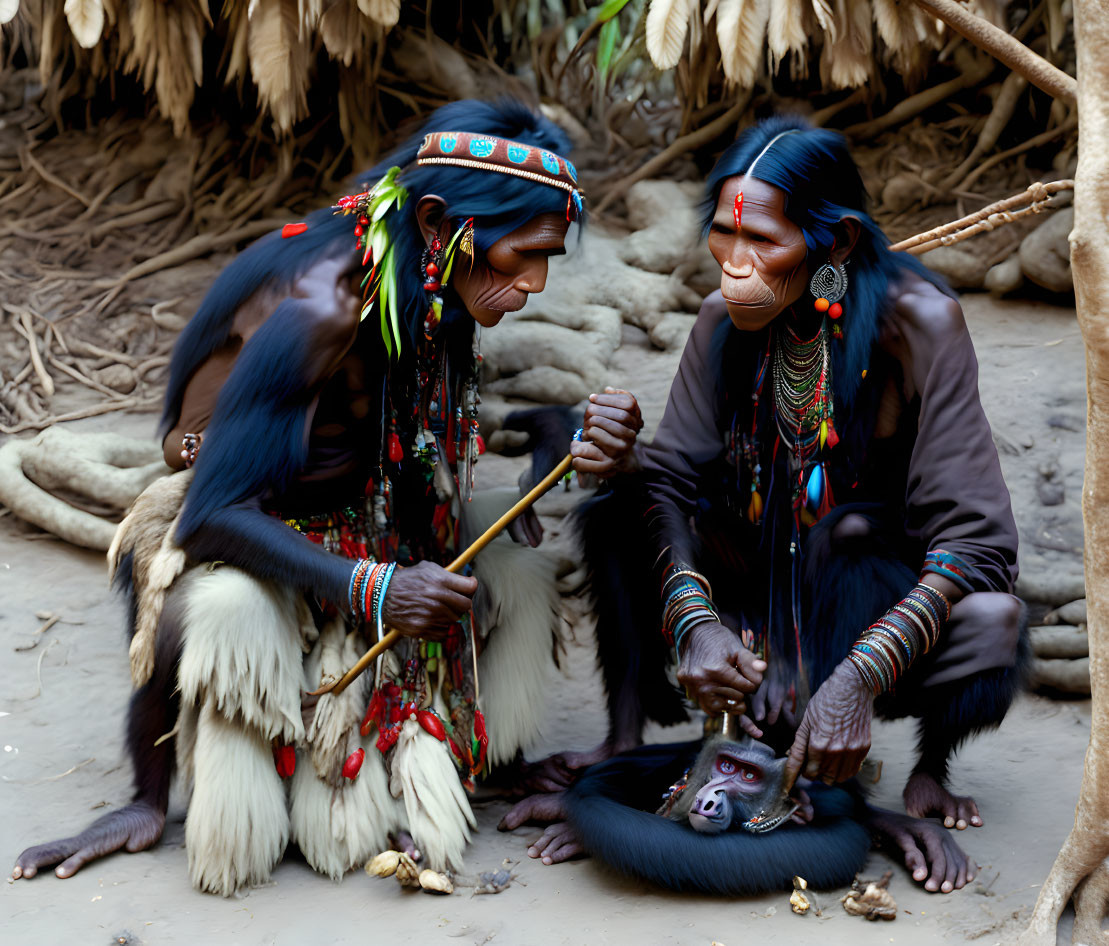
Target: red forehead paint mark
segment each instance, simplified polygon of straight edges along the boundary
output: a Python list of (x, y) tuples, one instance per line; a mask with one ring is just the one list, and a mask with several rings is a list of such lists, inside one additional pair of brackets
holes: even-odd
[(741, 229), (741, 223), (743, 200), (742, 192), (741, 191), (737, 193), (734, 202), (734, 208), (733, 208), (735, 224), (737, 230)]
[(305, 222), (298, 223), (286, 224), (282, 229), (281, 236), (286, 239), (300, 234), (306, 231), (308, 226)]

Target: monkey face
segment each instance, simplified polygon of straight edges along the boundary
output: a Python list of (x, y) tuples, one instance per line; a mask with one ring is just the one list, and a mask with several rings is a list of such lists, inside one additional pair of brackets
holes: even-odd
[(708, 239), (708, 246), (721, 268), (721, 289), (732, 323), (742, 331), (758, 331), (800, 298), (807, 284), (806, 258), (807, 252), (803, 231), (785, 215), (786, 193), (777, 187), (748, 176), (735, 176), (723, 182)]
[(745, 736), (739, 741), (717, 737), (706, 742), (691, 773), (688, 788), (696, 790), (688, 809), (689, 824), (699, 832), (712, 834), (739, 827), (758, 833), (772, 830), (790, 817), (798, 806), (781, 792), (786, 759), (777, 759), (770, 748)]
[(455, 261), (451, 282), (457, 294), (474, 319), (485, 328), (496, 325), (507, 311), (516, 311), (523, 307), (530, 294), (540, 292), (545, 288), (550, 257), (563, 254), (569, 224), (561, 215), (546, 213), (538, 216), (495, 242), (483, 253), (478, 249), (472, 265), (464, 257)]

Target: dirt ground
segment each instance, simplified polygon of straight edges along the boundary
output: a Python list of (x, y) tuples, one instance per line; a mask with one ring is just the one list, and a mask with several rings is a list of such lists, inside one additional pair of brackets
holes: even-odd
[[(954, 790), (976, 796), (986, 824), (959, 837), (982, 867), (976, 882), (953, 895), (927, 895), (886, 855), (873, 853), (863, 876), (876, 878), (893, 866), (891, 890), (901, 909), (896, 922), (875, 924), (845, 914), (837, 901), (843, 890), (817, 893), (820, 914), (792, 915), (786, 894), (737, 900), (668, 894), (613, 876), (589, 859), (548, 868), (524, 855), (536, 828), (503, 835), (494, 830), (507, 804), (493, 801), (477, 808), (479, 826), (467, 864), (475, 874), (511, 861), (520, 881), (497, 897), (473, 897), (465, 886), (446, 898), (400, 890), (395, 882), (353, 873), (336, 885), (291, 854), (277, 869), (270, 884), (229, 900), (197, 893), (189, 887), (183, 843), (184, 799), (175, 795), (163, 841), (149, 853), (114, 855), (61, 882), (51, 874), (0, 886), (3, 943), (167, 943), (274, 944), (378, 942), (548, 944), (816, 944), (976, 942), (1007, 943), (1014, 939), (1071, 824), (1089, 730), (1089, 703), (1022, 696), (1001, 729), (970, 744), (952, 768)], [(130, 689), (121, 606), (107, 591), (103, 558), (40, 535), (9, 516), (0, 519), (0, 858), (10, 864), (25, 846), (70, 833), (129, 796), (130, 767), (123, 755), (121, 724)], [(1000, 302), (979, 294), (963, 299), (982, 365), (981, 386), (1020, 519), (1027, 586), (1081, 587), (1080, 526), (1084, 356), (1072, 309), (1031, 302)], [(545, 742), (531, 754), (594, 745), (604, 734), (603, 696), (593, 663), (591, 625), (570, 608), (573, 630), (563, 683), (550, 697)], [(678, 356), (651, 350), (642, 332), (628, 327), (612, 368), (613, 381), (639, 394), (650, 427), (657, 423)], [(909, 724), (878, 724), (873, 755), (884, 763), (874, 800), (895, 808), (910, 765), (914, 734)], [(152, 415), (111, 415), (73, 424), (79, 430), (113, 430), (139, 437), (152, 435)], [(1049, 464), (1057, 462), (1067, 495), (1063, 505), (1043, 507), (1035, 486)], [(559, 493), (545, 500), (541, 510), (551, 543), (567, 547), (559, 515), (576, 496)], [(520, 462), (487, 456), (478, 469), (481, 484), (513, 482)], [(63, 620), (36, 637), (42, 611), (58, 613)], [(653, 731), (651, 739), (682, 738), (688, 733)]]

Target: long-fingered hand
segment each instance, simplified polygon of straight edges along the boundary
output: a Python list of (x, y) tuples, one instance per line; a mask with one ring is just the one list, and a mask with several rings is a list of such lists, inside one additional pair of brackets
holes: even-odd
[(385, 598), (382, 619), (387, 626), (405, 635), (434, 640), (442, 640), (450, 627), (472, 609), (472, 598), (477, 588), (477, 579), (454, 574), (431, 562), (425, 561), (408, 568), (398, 567), (393, 574)]
[(574, 457), (573, 469), (580, 474), (590, 474), (604, 478), (627, 469), (633, 455), (632, 451), (639, 432), (643, 426), (642, 414), (634, 395), (624, 390), (607, 387), (603, 393), (590, 395), (590, 402), (585, 412), (581, 440), (575, 440), (571, 445), (571, 452)]
[(870, 748), (873, 711), (873, 695), (851, 662), (843, 661), (820, 687), (809, 703), (788, 755), (784, 782), (787, 791), (792, 787), (799, 774), (831, 784), (849, 779), (858, 773)]
[(726, 712), (733, 715), (741, 715), (745, 709), (747, 697), (758, 689), (767, 664), (745, 647), (736, 633), (719, 623), (709, 621), (697, 625), (689, 630), (682, 642), (683, 651), (676, 679), (685, 687), (687, 693), (707, 714), (716, 715)]

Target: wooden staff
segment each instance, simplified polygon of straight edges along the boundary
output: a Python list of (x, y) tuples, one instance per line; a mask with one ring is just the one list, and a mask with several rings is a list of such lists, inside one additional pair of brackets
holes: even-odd
[[(457, 573), (468, 564), (515, 519), (530, 507), (570, 471), (573, 457), (568, 453), (547, 476), (499, 518), (472, 544), (447, 567), (447, 571)], [(322, 686), (308, 695), (315, 696), (331, 693), (337, 695), (347, 688), (358, 676), (368, 668), (379, 655), (395, 645), (402, 635), (399, 631), (391, 630), (372, 646), (362, 658), (338, 680)]]

